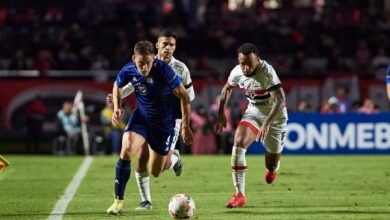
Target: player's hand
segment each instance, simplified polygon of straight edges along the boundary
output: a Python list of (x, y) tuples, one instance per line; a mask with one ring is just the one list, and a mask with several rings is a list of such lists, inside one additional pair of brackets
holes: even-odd
[(216, 132), (217, 134), (221, 134), (224, 127), (225, 129), (227, 122), (225, 115), (219, 115), (216, 122), (216, 127), (215, 125)]
[(259, 130), (259, 131), (256, 138), (257, 141), (261, 141), (264, 142), (268, 134), (269, 128), (269, 124), (263, 123), (260, 129)]
[(184, 144), (189, 145), (193, 143), (193, 135), (191, 130), (189, 126), (182, 126), (182, 136)]
[(106, 98), (106, 104), (112, 104), (113, 102), (113, 97), (111, 93), (107, 95)]
[(115, 109), (112, 116), (112, 125), (115, 126), (118, 124), (121, 118), (123, 112), (122, 109)]

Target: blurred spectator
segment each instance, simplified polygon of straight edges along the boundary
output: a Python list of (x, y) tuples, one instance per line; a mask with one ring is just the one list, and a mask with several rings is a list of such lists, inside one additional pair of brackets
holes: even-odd
[(301, 100), (298, 104), (297, 110), (301, 113), (310, 112), (310, 104), (305, 100)]
[(48, 110), (46, 106), (42, 101), (41, 97), (39, 95), (35, 97), (35, 99), (25, 108), (26, 121), (25, 125), (27, 130), (26, 139), (26, 146), (29, 153), (39, 153), (40, 147), (40, 142), (42, 137), (43, 125), (44, 120)]
[(375, 107), (375, 106), (372, 99), (368, 98), (366, 98), (363, 103), (363, 105), (356, 111), (359, 113), (367, 114), (371, 114), (380, 113), (380, 110), (376, 108)]
[(294, 55), (291, 65), (291, 69), (293, 73), (291, 74), (298, 76), (298, 77), (303, 76), (304, 66), (305, 54), (303, 50), (298, 50)]
[(390, 16), (388, 14), (384, 14), (378, 22), (377, 25), (380, 30), (385, 31), (389, 31), (390, 29)]
[(356, 62), (358, 70), (359, 71), (365, 71), (361, 74), (365, 74), (367, 73), (363, 73), (368, 69), (371, 59), (371, 54), (366, 41), (360, 41), (356, 50)]
[(280, 76), (285, 77), (289, 74), (290, 70), (290, 67), (285, 56), (281, 54), (280, 54), (276, 56), (275, 65), (274, 63), (275, 70)]
[(102, 55), (104, 54), (99, 53), (95, 55), (92, 61), (91, 68), (89, 69), (94, 70), (107, 70), (109, 67), (109, 61)]
[[(58, 119), (60, 123), (60, 127), (66, 136), (66, 150), (68, 154), (72, 154), (77, 152), (78, 150), (81, 154), (81, 150), (77, 148), (79, 143), (79, 139), (81, 132), (80, 122), (79, 117), (77, 110), (73, 110), (73, 103), (68, 101), (65, 101), (62, 108), (57, 114), (57, 119)], [(89, 119), (85, 118), (82, 118), (82, 121), (86, 121)]]
[(68, 42), (64, 42), (63, 45), (58, 54), (58, 68), (66, 70), (73, 70), (78, 68), (77, 63), (79, 59), (75, 52), (72, 51), (71, 44)]
[(39, 51), (37, 56), (33, 62), (32, 67), (32, 69), (37, 70), (39, 71), (41, 76), (46, 76), (48, 71), (52, 69), (54, 66), (54, 60), (50, 51), (43, 49), (39, 50)]
[[(121, 146), (122, 140), (123, 131), (126, 125), (124, 121), (123, 120), (118, 123), (118, 125), (114, 126), (112, 124), (112, 120), (111, 122), (113, 111), (113, 104), (111, 103), (106, 103), (106, 104), (105, 108), (101, 111), (100, 116), (100, 120), (104, 128), (106, 138), (110, 141), (111, 153), (114, 154), (119, 154), (121, 150)], [(123, 116), (125, 115), (124, 113)]]
[(27, 60), (24, 55), (24, 51), (22, 49), (18, 49), (15, 53), (13, 58), (11, 60), (8, 67), (9, 70), (25, 70), (29, 69), (29, 67), (27, 61)]
[(196, 64), (195, 69), (197, 70), (211, 72), (216, 72), (216, 69), (210, 64), (208, 59), (210, 59), (205, 55), (200, 55), (196, 61)]
[[(206, 55), (212, 59), (220, 58), (225, 59), (232, 58), (234, 45), (244, 41), (252, 41), (259, 45), (264, 45), (264, 53), (271, 57), (283, 53), (283, 57), (277, 60), (281, 67), (279, 73), (286, 69), (286, 77), (296, 78), (295, 72), (301, 72), (303, 63), (313, 60), (329, 60), (329, 70), (334, 71), (344, 70), (354, 63), (364, 69), (370, 57), (367, 46), (388, 48), (390, 17), (382, 4), (355, 3), (354, 1), (327, 1), (323, 0), (307, 1), (280, 1), (278, 10), (268, 10), (271, 1), (209, 1), (164, 1), (163, 5), (160, 1), (76, 1), (70, 0), (64, 5), (62, 1), (51, 1), (50, 6), (44, 7), (36, 1), (30, 1), (26, 10), (10, 7), (0, 8), (0, 21), (2, 29), (0, 41), (0, 59), (8, 63), (8, 52), (15, 50), (13, 45), (18, 45), (25, 53), (27, 60), (39, 60), (29, 54), (44, 47), (54, 55), (48, 66), (46, 62), (35, 63), (34, 68), (40, 70), (44, 74), (51, 69), (70, 69), (73, 64), (73, 56), (78, 57), (78, 69), (91, 69), (91, 60), (95, 60), (94, 54), (101, 54), (106, 58), (110, 58), (110, 66), (95, 64), (93, 69), (119, 68), (124, 56), (119, 54), (124, 53), (122, 42), (131, 43), (143, 39), (150, 39), (164, 26), (170, 25), (181, 34), (181, 44), (176, 52), (178, 54), (186, 53), (193, 61), (199, 60), (199, 69), (209, 71), (219, 70), (218, 65), (212, 66), (202, 56)], [(307, 65), (307, 75), (321, 77), (316, 69)], [(294, 58), (290, 69), (283, 68), (286, 58), (299, 56)], [(71, 47), (70, 53), (64, 46), (63, 42), (68, 42)], [(254, 27), (249, 27), (247, 20), (252, 20)], [(365, 43), (359, 43), (363, 38)]]
[[(229, 106), (225, 106), (224, 111), (224, 113), (226, 117), (226, 127), (223, 129), (221, 134), (216, 134), (217, 140), (217, 145), (219, 148), (219, 153), (231, 153), (231, 146), (233, 146), (233, 135), (234, 135), (232, 123), (232, 118), (231, 111)], [(216, 95), (215, 102), (211, 105), (210, 110), (210, 115), (212, 119), (212, 123), (216, 122), (218, 115), (220, 100), (220, 95)]]
[(337, 87), (336, 91), (337, 105), (339, 114), (340, 113), (346, 113), (351, 111), (351, 102), (348, 97), (347, 90), (345, 87)]
[(382, 48), (379, 48), (377, 53), (376, 56), (374, 56), (371, 63), (371, 67), (375, 78), (380, 79), (384, 79), (384, 77), (386, 73), (386, 69), (389, 64), (390, 64), (390, 57), (386, 55), (385, 49), (381, 47)]
[(330, 57), (328, 57), (327, 70), (330, 71), (342, 71), (346, 70), (346, 67), (345, 58), (342, 57), (341, 52), (339, 47), (336, 46), (332, 48), (332, 51)]
[(340, 112), (337, 105), (338, 101), (336, 97), (333, 96), (329, 98), (329, 99), (322, 102), (322, 106), (320, 112), (320, 113), (325, 114), (333, 114), (340, 113)]
[(193, 133), (194, 141), (192, 145), (192, 154), (198, 155), (201, 154), (213, 154), (217, 152), (216, 139), (213, 130), (213, 125), (210, 120), (206, 109), (202, 106), (198, 106), (195, 112), (191, 112), (191, 125)]

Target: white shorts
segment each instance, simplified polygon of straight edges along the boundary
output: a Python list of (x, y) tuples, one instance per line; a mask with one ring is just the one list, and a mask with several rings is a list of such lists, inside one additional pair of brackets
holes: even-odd
[[(286, 127), (288, 118), (286, 108), (284, 108), (274, 120), (271, 124), (269, 130), (268, 134), (264, 143), (267, 152), (272, 153), (281, 153), (283, 149), (286, 131)], [(254, 104), (249, 104), (240, 122), (240, 125), (248, 126), (255, 134), (257, 134), (263, 122), (273, 107), (270, 105), (258, 106), (252, 105)]]
[(180, 133), (181, 127), (181, 125), (182, 119), (175, 119), (174, 138), (173, 136), (172, 145), (170, 147), (171, 150), (174, 150), (176, 146), (177, 141)]

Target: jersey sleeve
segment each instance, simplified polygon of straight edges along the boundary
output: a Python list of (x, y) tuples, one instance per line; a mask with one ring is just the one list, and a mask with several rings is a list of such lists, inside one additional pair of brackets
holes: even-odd
[(386, 80), (388, 85), (390, 85), (390, 65), (388, 65), (387, 69), (387, 73)]
[(165, 84), (168, 85), (169, 89), (172, 90), (173, 90), (181, 84), (182, 82), (180, 78), (168, 64), (163, 63), (162, 68), (162, 79)]
[(117, 73), (116, 82), (115, 80), (116, 84), (119, 88), (121, 88), (129, 83), (131, 80), (130, 74), (128, 68), (124, 67), (119, 71), (118, 75)]
[(281, 87), (281, 82), (272, 66), (265, 62), (263, 68), (263, 73), (265, 77), (265, 88), (266, 88), (268, 92), (272, 91)]
[(230, 73), (229, 77), (228, 78), (228, 83), (230, 87), (235, 87), (237, 86), (241, 76), (240, 73), (240, 67), (237, 65)]
[(187, 67), (188, 66), (183, 65), (184, 69), (182, 80), (182, 82), (190, 98), (190, 101), (193, 101), (195, 98), (195, 94), (192, 81), (189, 70)]

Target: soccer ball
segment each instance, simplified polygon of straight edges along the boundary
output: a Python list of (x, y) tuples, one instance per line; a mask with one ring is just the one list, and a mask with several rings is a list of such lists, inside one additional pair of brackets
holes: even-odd
[(192, 217), (195, 211), (195, 205), (194, 201), (189, 195), (185, 194), (177, 194), (170, 200), (168, 208), (169, 213), (173, 218), (178, 219), (188, 219)]

